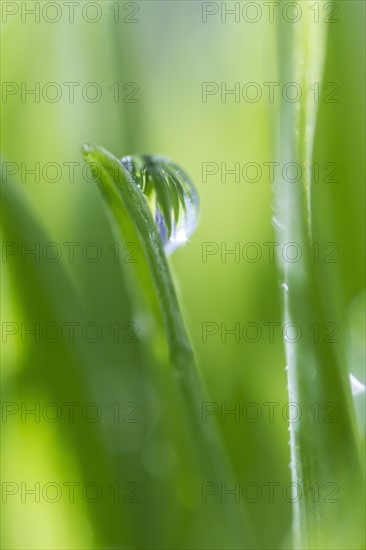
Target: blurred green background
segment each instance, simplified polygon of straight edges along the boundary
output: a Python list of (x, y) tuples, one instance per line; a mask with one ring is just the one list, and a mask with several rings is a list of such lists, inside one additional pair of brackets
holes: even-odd
[[(263, 243), (273, 242), (271, 185), (263, 163), (276, 162), (276, 119), (281, 100), (235, 101), (232, 95), (223, 103), (218, 94), (202, 102), (202, 82), (227, 83), (228, 90), (238, 83), (279, 81), (279, 57), (286, 43), (278, 47), (277, 25), (264, 16), (255, 24), (229, 17), (223, 24), (219, 13), (202, 22), (202, 3), (153, 1), (77, 3), (73, 22), (69, 21), (69, 9), (60, 1), (61, 19), (54, 23), (23, 13), (33, 2), (2, 2), (2, 81), (20, 87), (11, 96), (3, 86), (2, 111), (2, 159), (4, 164), (3, 187), (5, 192), (2, 272), (3, 448), (7, 451), (3, 459), (3, 548), (41, 549), (160, 548), (236, 548), (221, 519), (225, 505), (217, 495), (202, 502), (202, 483), (167, 360), (161, 321), (140, 307), (134, 283), (134, 264), (115, 260), (113, 236), (95, 184), (86, 175), (79, 149), (85, 141), (102, 145), (120, 157), (130, 153), (161, 154), (172, 158), (190, 174), (200, 197), (200, 223), (190, 242), (171, 257), (180, 300), (210, 401), (231, 409), (254, 401), (263, 413), (258, 422), (217, 414), (207, 420), (218, 424), (232, 462), (237, 483), (258, 483), (264, 492), (257, 502), (237, 504), (247, 508), (258, 548), (290, 548), (291, 504), (279, 492), (290, 481), (288, 425), (281, 412), (288, 401), (283, 342), (278, 327), (271, 343), (265, 323), (281, 323), (280, 279)], [(330, 24), (324, 80), (339, 84), (338, 104), (320, 102), (314, 162), (336, 162), (339, 168), (336, 182), (327, 182), (323, 171), (313, 188), (315, 241), (338, 243), (340, 262), (324, 265), (324, 295), (329, 321), (340, 324), (340, 351), (352, 357), (355, 375), (362, 381), (362, 310), (364, 298), (364, 89), (363, 2), (339, 2), (338, 23)], [(233, 164), (259, 163), (263, 174), (257, 182), (236, 181), (232, 174), (223, 183), (220, 172), (203, 181), (202, 166), (204, 162)], [(222, 343), (220, 331), (203, 342), (201, 325), (208, 322), (228, 325), (258, 323), (262, 331), (258, 342), (236, 341), (232, 334)], [(228, 255), (223, 262), (219, 253), (201, 261), (205, 241), (233, 250), (235, 243), (259, 242), (264, 255), (256, 264)], [(30, 335), (22, 340), (23, 329), (50, 323), (77, 323), (72, 343), (65, 327), (57, 343)], [(60, 262), (20, 254), (22, 243), (31, 248), (38, 241), (41, 252), (47, 243), (56, 242), (63, 252)], [(45, 100), (41, 92), (50, 81), (57, 83), (63, 93), (56, 103)], [(81, 93), (89, 82), (97, 83), (103, 94), (97, 102), (89, 102)], [(102, 257), (94, 262), (80, 254), (86, 244), (93, 242), (102, 250)], [(91, 322), (99, 325), (102, 337), (92, 344), (93, 328), (84, 339), (81, 328)], [(280, 483), (278, 496), (270, 503), (264, 483)], [(138, 343), (124, 342), (131, 322), (137, 324)], [(94, 503), (95, 487), (83, 495), (82, 490), (91, 481), (101, 488), (101, 498)], [(54, 183), (52, 168), (43, 173), (46, 163), (59, 163), (61, 174)], [(40, 97), (20, 95), (22, 87), (33, 88), (39, 83)], [(94, 422), (82, 415), (83, 405), (93, 402), (86, 414), (102, 413)], [(66, 243), (76, 243), (74, 262), (69, 261)], [(268, 402), (278, 403), (273, 422), (269, 422)], [(75, 102), (70, 102), (66, 83), (75, 83)], [(40, 498), (26, 493), (27, 489), (40, 485)], [(123, 101), (138, 86), (134, 104)], [(24, 171), (35, 167), (39, 162), (40, 178)], [(74, 421), (68, 416), (70, 402), (76, 403)], [(39, 418), (24, 411), (40, 406)], [(49, 482), (56, 484), (45, 496), (41, 492)], [(69, 486), (75, 481), (75, 498), (70, 499)], [(117, 343), (111, 327), (121, 327)], [(21, 247), (9, 254), (8, 242)], [(345, 312), (352, 317), (348, 327), (343, 322)], [(118, 102), (114, 96), (117, 81), (121, 94)], [(75, 178), (69, 178), (70, 162), (74, 168)], [(45, 17), (55, 18), (52, 5)], [(61, 418), (49, 421), (60, 408)], [(128, 253), (119, 245), (121, 260)], [(57, 487), (63, 490), (57, 501)]]

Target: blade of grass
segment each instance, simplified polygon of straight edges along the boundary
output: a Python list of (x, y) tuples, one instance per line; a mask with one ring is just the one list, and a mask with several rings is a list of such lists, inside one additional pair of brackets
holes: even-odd
[[(284, 323), (297, 323), (302, 329), (301, 337), (294, 343), (286, 342), (289, 401), (296, 403), (303, 414), (300, 421), (290, 423), (291, 470), (294, 493), (299, 486), (303, 493), (294, 500), (294, 548), (361, 548), (363, 542), (362, 495), (363, 475), (359, 456), (348, 376), (341, 345), (315, 341), (311, 326), (317, 322), (322, 327), (327, 320), (322, 304), (322, 287), (328, 283), (321, 279), (311, 256), (311, 188), (310, 173), (317, 114), (317, 104), (311, 86), (321, 81), (326, 48), (326, 24), (322, 22), (314, 23), (312, 11), (303, 9), (301, 19), (291, 28), (286, 22), (280, 25), (282, 83), (295, 82), (303, 92), (299, 103), (283, 102), (280, 114), (280, 155), (281, 166), (294, 161), (301, 166), (303, 177), (298, 183), (276, 180), (274, 186), (274, 224), (280, 252), (278, 262), (284, 288)], [(292, 262), (285, 259), (282, 253), (288, 243), (295, 243), (302, 256), (300, 261)], [(337, 415), (316, 418), (316, 410), (323, 410), (337, 410)]]
[[(54, 241), (44, 229), (30, 206), (25, 199), (22, 187), (13, 177), (8, 182), (1, 185), (1, 242), (3, 253), (3, 271), (7, 270), (9, 274), (10, 301), (15, 304), (14, 317), (2, 319), (3, 326), (10, 322), (33, 329), (37, 324), (41, 327), (51, 322), (62, 326), (66, 319), (71, 320), (84, 327), (88, 319), (73, 283), (63, 263), (42, 261), (36, 257), (23, 258), (22, 248), (34, 250), (35, 246)], [(12, 339), (2, 342), (2, 395), (3, 401), (30, 404), (38, 399), (43, 404), (48, 401), (60, 406), (66, 402), (87, 403), (94, 399), (90, 373), (98, 362), (88, 350), (82, 339), (70, 344), (63, 338), (51, 344), (42, 336), (38, 341), (34, 335), (21, 344), (19, 338), (16, 343), (21, 349), (16, 353), (15, 368), (7, 364), (7, 346), (11, 345)], [(110, 457), (101, 437), (92, 424), (76, 422), (71, 426), (61, 422), (57, 431), (57, 440), (61, 447), (70, 445), (73, 458), (78, 463), (80, 480), (86, 483), (97, 476), (101, 479), (105, 472), (110, 470)], [(24, 452), (29, 456), (29, 464), (21, 455), (6, 460), (6, 468), (15, 465), (8, 475), (16, 474), (19, 480), (31, 470), (41, 481), (43, 473), (33, 460), (35, 456), (43, 456), (51, 470), (63, 475), (65, 471), (60, 456), (51, 456), (42, 439), (44, 424), (42, 420), (38, 423), (24, 422), (21, 432), (11, 424), (4, 424), (2, 436), (5, 441), (20, 441)], [(91, 522), (97, 538), (108, 541), (111, 524), (123, 526), (125, 536), (133, 540), (134, 517), (132, 513), (125, 519), (127, 513), (123, 503), (114, 506), (98, 508), (81, 504), (76, 500), (74, 506), (78, 514)], [(53, 517), (65, 532), (71, 530), (72, 522), (68, 515), (46, 508), (42, 517), (52, 525)], [(20, 503), (19, 512), (25, 523), (33, 521), (39, 511), (37, 502), (34, 509)], [(35, 531), (29, 534), (33, 547), (42, 547), (42, 532)], [(89, 529), (84, 536), (89, 537)]]
[[(128, 216), (132, 221), (146, 258), (154, 284), (162, 315), (169, 349), (170, 360), (182, 400), (183, 407), (202, 472), (207, 480), (218, 482), (230, 482), (233, 476), (223, 447), (212, 424), (202, 422), (202, 404), (205, 400), (192, 349), (184, 323), (163, 246), (154, 221), (145, 198), (129, 173), (118, 159), (101, 147), (86, 145), (83, 152), (86, 163), (96, 163), (102, 168), (98, 173), (99, 187), (107, 206), (107, 210), (111, 211), (120, 230), (123, 229), (119, 220), (124, 216)], [(239, 548), (251, 548), (253, 543), (247, 519), (243, 518), (237, 505), (230, 500), (224, 507), (224, 516), (234, 544)], [(119, 195), (117, 200), (116, 189)]]

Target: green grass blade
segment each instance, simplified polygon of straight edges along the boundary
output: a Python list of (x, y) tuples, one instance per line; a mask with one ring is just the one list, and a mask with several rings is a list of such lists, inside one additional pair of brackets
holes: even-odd
[[(128, 216), (132, 221), (151, 273), (162, 314), (173, 372), (182, 397), (183, 409), (204, 477), (208, 481), (223, 481), (233, 479), (227, 459), (213, 424), (202, 423), (202, 404), (205, 400), (192, 349), (183, 320), (164, 249), (154, 221), (145, 198), (129, 173), (118, 159), (101, 147), (86, 145), (83, 150), (86, 162), (99, 164), (103, 171), (98, 173), (99, 184), (103, 197), (107, 198), (108, 206), (112, 211), (112, 219), (117, 213), (119, 221), (124, 216)], [(228, 502), (224, 507), (224, 517), (233, 542), (238, 548), (252, 548), (252, 538), (246, 518), (242, 516), (242, 511), (235, 502)], [(117, 189), (119, 199), (115, 194)], [(119, 222), (119, 228), (124, 230)]]
[[(98, 363), (81, 340), (70, 344), (63, 338), (50, 344), (43, 336), (37, 340), (33, 335), (20, 345), (23, 349), (21, 353), (14, 353), (12, 338), (2, 339), (2, 402), (24, 403), (31, 407), (36, 400), (42, 404), (52, 402), (59, 406), (64, 402), (86, 403), (96, 398), (92, 388), (93, 382), (90, 374)], [(102, 477), (110, 467), (108, 452), (100, 433), (96, 431), (93, 424), (75, 422), (71, 424), (59, 422), (56, 437), (49, 423), (47, 429), (41, 415), (39, 422), (22, 421), (21, 429), (12, 423), (4, 423), (2, 430), (3, 443), (10, 446), (19, 441), (23, 453), (11, 454), (3, 462), (4, 479), (8, 476), (16, 481), (28, 476), (48, 482), (47, 473), (52, 472), (59, 480), (63, 479), (65, 468), (62, 462), (62, 455), (50, 454), (48, 446), (39, 445), (36, 450), (30, 442), (41, 442), (46, 432), (51, 441), (54, 436), (59, 449), (70, 447), (69, 453), (80, 469), (73, 472), (80, 476), (79, 482)], [(10, 301), (13, 305), (9, 312), (11, 316), (5, 316), (6, 309), (2, 303), (3, 327), (9, 322), (32, 329), (38, 324), (42, 327), (51, 322), (63, 326), (64, 321), (71, 319), (82, 326), (89, 320), (82, 302), (63, 264), (44, 261), (26, 257), (19, 253), (3, 254), (2, 278), (8, 272), (9, 288), (3, 289), (2, 298)], [(1, 244), (4, 252), (9, 244), (14, 247), (34, 250), (37, 243), (41, 246), (52, 241), (24, 197), (24, 188), (13, 178), (1, 186)], [(85, 506), (75, 501), (75, 512), (89, 518), (97, 537), (104, 539), (108, 538), (110, 524), (123, 525), (127, 535), (133, 537), (133, 513), (125, 520), (126, 510), (122, 503), (111, 508), (103, 506), (98, 509), (93, 505)], [(45, 507), (42, 512), (46, 521), (58, 523), (65, 533), (72, 533), (72, 522), (69, 517), (58, 510)], [(19, 503), (19, 513), (25, 523), (33, 521), (39, 509), (39, 503)], [(28, 533), (33, 546), (39, 547), (42, 534), (36, 531)]]
[[(302, 493), (294, 504), (294, 548), (314, 549), (337, 548), (361, 548), (363, 543), (363, 475), (359, 457), (352, 402), (347, 370), (341, 345), (314, 341), (314, 333), (309, 329), (315, 322), (322, 326), (328, 321), (322, 298), (322, 289), (328, 282), (321, 279), (319, 270), (311, 259), (311, 181), (309, 168), (312, 158), (317, 116), (317, 105), (311, 85), (321, 82), (326, 49), (326, 24), (322, 22), (315, 23), (312, 11), (303, 9), (301, 20), (292, 27), (285, 23), (281, 28), (281, 43), (286, 45), (281, 54), (282, 83), (296, 82), (303, 94), (299, 103), (283, 102), (281, 109), (280, 154), (281, 166), (294, 161), (302, 167), (303, 179), (296, 183), (278, 179), (274, 186), (274, 222), (279, 249), (283, 250), (287, 243), (295, 243), (302, 254), (301, 261), (291, 262), (280, 255), (278, 260), (284, 289), (284, 323), (296, 323), (302, 327), (302, 335), (296, 343), (286, 342), (289, 401), (297, 403), (303, 413), (300, 421), (290, 423), (291, 470), (294, 487), (301, 487)], [(323, 410), (331, 403), (339, 413), (331, 420), (315, 419), (316, 408)]]

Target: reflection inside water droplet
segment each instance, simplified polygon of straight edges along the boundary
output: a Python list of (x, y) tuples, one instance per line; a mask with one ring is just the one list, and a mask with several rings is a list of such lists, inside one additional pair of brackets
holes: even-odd
[(153, 215), (166, 252), (171, 253), (187, 241), (194, 231), (198, 223), (199, 205), (197, 193), (191, 181), (184, 171), (167, 158), (155, 155), (137, 155), (123, 157), (121, 161), (147, 199), (151, 211)]

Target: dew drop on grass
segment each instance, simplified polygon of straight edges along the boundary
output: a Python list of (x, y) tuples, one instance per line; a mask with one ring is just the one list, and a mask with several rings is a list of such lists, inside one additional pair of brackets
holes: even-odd
[(364, 393), (366, 389), (365, 385), (352, 374), (349, 375), (350, 379), (352, 394), (354, 396)]
[(132, 177), (146, 198), (155, 221), (166, 252), (169, 254), (186, 242), (195, 230), (198, 222), (199, 206), (198, 195), (191, 181), (184, 171), (169, 159), (165, 157), (154, 155), (135, 155), (133, 156), (126, 156), (121, 159), (122, 164)]

